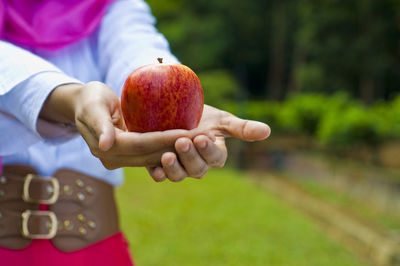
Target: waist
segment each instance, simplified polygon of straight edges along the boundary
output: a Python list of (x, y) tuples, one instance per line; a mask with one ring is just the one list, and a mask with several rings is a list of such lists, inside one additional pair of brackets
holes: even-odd
[(33, 166), (40, 175), (49, 176), (58, 170), (64, 168), (73, 169), (109, 183), (114, 186), (119, 186), (123, 181), (123, 174), (122, 169), (113, 170), (109, 170), (104, 167), (98, 158), (93, 156), (83, 139), (84, 138), (75, 138), (56, 145), (51, 145), (46, 142), (41, 141), (29, 147), (25, 147), (18, 152), (7, 155), (6, 156), (2, 155), (3, 165), (20, 164), (27, 164)]
[(119, 226), (117, 211), (114, 198), (114, 190), (111, 184), (70, 169), (61, 169), (55, 172), (51, 177), (45, 178), (38, 175), (36, 170), (29, 166), (23, 165), (3, 165), (3, 172), (0, 178), (0, 246), (12, 249), (22, 249), (28, 246), (33, 239), (50, 239), (57, 248), (63, 251), (74, 251), (90, 245), (118, 232)]

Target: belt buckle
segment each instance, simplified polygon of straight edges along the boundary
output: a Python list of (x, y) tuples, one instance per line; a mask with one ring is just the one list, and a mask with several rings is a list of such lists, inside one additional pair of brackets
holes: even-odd
[(48, 199), (35, 199), (30, 196), (29, 192), (29, 188), (31, 181), (35, 178), (33, 174), (28, 174), (25, 178), (23, 186), (23, 192), (22, 197), (24, 201), (29, 203), (44, 204), (54, 204), (57, 200), (59, 196), (59, 187), (60, 187), (59, 183), (57, 179), (53, 177), (46, 179), (45, 180), (51, 183), (53, 189), (53, 193), (51, 197)]
[[(51, 239), (56, 235), (57, 229), (57, 219), (55, 213), (51, 211), (41, 211), (29, 210), (25, 210), (22, 214), (22, 234), (25, 238), (34, 239)], [(49, 217), (51, 223), (50, 224), (49, 232), (46, 234), (33, 234), (29, 232), (28, 226), (29, 218), (32, 216), (45, 216)]]

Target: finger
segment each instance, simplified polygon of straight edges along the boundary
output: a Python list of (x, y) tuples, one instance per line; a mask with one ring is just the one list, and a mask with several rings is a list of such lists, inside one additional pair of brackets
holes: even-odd
[(204, 135), (206, 136), (214, 142), (216, 139), (215, 132), (212, 130), (202, 128), (198, 127), (189, 131), (190, 133), (187, 137), (191, 139), (192, 139), (196, 136), (200, 135)]
[(180, 137), (192, 135), (186, 130), (167, 130), (169, 131), (150, 132), (146, 133), (126, 132), (119, 131), (116, 135), (114, 146), (110, 149), (110, 153), (114, 154), (123, 155), (129, 155), (146, 154), (154, 152), (168, 148), (173, 148), (176, 140)]
[(116, 130), (119, 132), (124, 131), (126, 130), (126, 126), (122, 115), (122, 111), (119, 102), (117, 103), (119, 104), (111, 104), (109, 108), (112, 112), (110, 119), (111, 123), (107, 123), (103, 128), (103, 133), (104, 134), (100, 135), (99, 141), (99, 145), (100, 149), (104, 151), (108, 151), (113, 145), (115, 141), (116, 134)]
[(201, 179), (205, 175), (209, 168), (207, 164), (199, 154), (193, 144), (191, 140), (187, 138), (180, 138), (176, 141), (175, 146), (176, 151), (178, 154), (179, 160), (181, 164), (184, 168), (188, 176)]
[(127, 131), (127, 128), (125, 122), (123, 118), (122, 112), (121, 105), (119, 104), (116, 109), (112, 116), (112, 122), (115, 126), (118, 129), (123, 131)]
[(114, 142), (115, 138), (115, 134), (114, 127), (111, 116), (110, 111), (105, 104), (98, 104), (97, 106), (91, 107), (86, 108), (80, 112), (80, 116), (77, 117), (77, 123), (80, 123), (84, 125), (98, 141), (98, 148), (101, 150), (106, 151), (111, 148)]
[(143, 133), (133, 132), (128, 132), (114, 129), (114, 133), (116, 130), (114, 145), (109, 151), (110, 153), (118, 155), (125, 155), (146, 154), (161, 150), (167, 148), (173, 147), (177, 139), (181, 137), (187, 137), (191, 139), (197, 135), (202, 134), (206, 135), (210, 138), (215, 140), (215, 136), (209, 132), (205, 132), (205, 130), (196, 128), (197, 129), (189, 130), (178, 129)]
[(175, 153), (171, 152), (167, 152), (162, 155), (161, 159), (161, 163), (163, 167), (163, 169), (169, 180), (173, 182), (177, 182), (183, 180), (187, 175), (186, 171), (183, 168), (179, 163), (175, 154)]
[(224, 166), (227, 158), (227, 150), (225, 144), (225, 139), (222, 137), (217, 137), (215, 142), (213, 142), (207, 137), (203, 135), (195, 137), (193, 142), (196, 147), (198, 152), (210, 167), (220, 168)]
[(150, 175), (156, 183), (157, 182), (161, 182), (165, 180), (166, 179), (166, 175), (164, 171), (161, 167), (146, 167), (146, 168)]
[[(76, 121), (76, 126), (81, 135), (82, 136), (92, 152), (98, 149), (98, 142), (96, 138), (93, 134), (91, 130), (83, 123), (79, 121)], [(94, 155), (96, 155), (95, 153)]]
[(173, 151), (173, 149), (166, 149), (159, 151), (145, 155), (132, 155), (128, 156), (124, 155), (120, 156), (112, 155), (107, 154), (99, 157), (104, 166), (108, 169), (115, 169), (123, 167), (147, 167), (145, 166), (152, 167), (161, 166), (161, 158), (164, 153)]
[(254, 141), (266, 139), (270, 134), (271, 130), (270, 130), (269, 126), (261, 122), (241, 119), (229, 113), (225, 112), (225, 115), (221, 118), (220, 123), (221, 128), (229, 135), (246, 141)]
[(115, 130), (113, 124), (111, 123), (106, 122), (103, 126), (102, 132), (99, 138), (99, 146), (100, 150), (105, 151), (107, 151), (113, 146), (115, 138)]

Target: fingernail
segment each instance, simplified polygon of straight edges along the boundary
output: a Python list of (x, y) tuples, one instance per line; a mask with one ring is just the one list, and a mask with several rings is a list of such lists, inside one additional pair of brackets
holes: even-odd
[(170, 159), (167, 163), (168, 166), (172, 166), (173, 165), (175, 160), (173, 158), (171, 161)]
[(182, 150), (184, 152), (188, 152), (190, 147), (189, 144), (186, 143), (183, 147)]
[(207, 146), (207, 142), (206, 141), (202, 141), (201, 143), (200, 141), (200, 148), (205, 149)]
[(165, 175), (163, 171), (160, 170), (155, 172), (155, 176), (157, 179), (161, 179), (165, 177)]

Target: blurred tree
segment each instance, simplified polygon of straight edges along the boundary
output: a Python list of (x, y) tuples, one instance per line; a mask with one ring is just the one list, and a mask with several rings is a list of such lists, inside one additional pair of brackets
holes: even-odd
[(306, 58), (299, 67), (295, 68), (298, 86), (305, 90), (316, 90), (330, 92), (341, 90), (349, 91), (354, 96), (360, 97), (363, 101), (369, 103), (378, 97), (390, 97), (395, 90), (399, 91), (400, 83), (400, 58), (398, 42), (400, 36), (397, 21), (399, 17), (398, 1), (388, 0), (372, 0), (356, 1), (334, 0), (308, 0), (302, 2), (298, 9), (299, 21), (299, 29), (297, 33), (297, 44)]
[(329, 93), (343, 90), (367, 103), (379, 98), (389, 99), (400, 91), (400, 52), (399, 48), (400, 30), (400, 0), (369, 0), (359, 1), (337, 0), (220, 0), (216, 1), (196, 0), (147, 0), (159, 22), (158, 27), (170, 41), (172, 50), (184, 64), (188, 65), (198, 72), (219, 70), (224, 69), (234, 75), (243, 89), (241, 95), (253, 98), (266, 97), (270, 99), (283, 99), (290, 91), (315, 91)]
[(274, 0), (274, 10), (276, 11), (272, 16), (272, 31), (271, 46), (270, 53), (271, 51), (270, 59), (268, 80), (269, 96), (270, 98), (280, 100), (283, 95), (283, 85), (285, 65), (285, 54), (287, 38), (286, 34), (287, 30), (287, 22), (287, 0)]
[(210, 71), (204, 71), (200, 72), (199, 77), (201, 81), (203, 87), (204, 93), (205, 103), (216, 107), (224, 109), (228, 105), (235, 101), (240, 89), (236, 79), (232, 75), (231, 73), (225, 70), (212, 70)]

